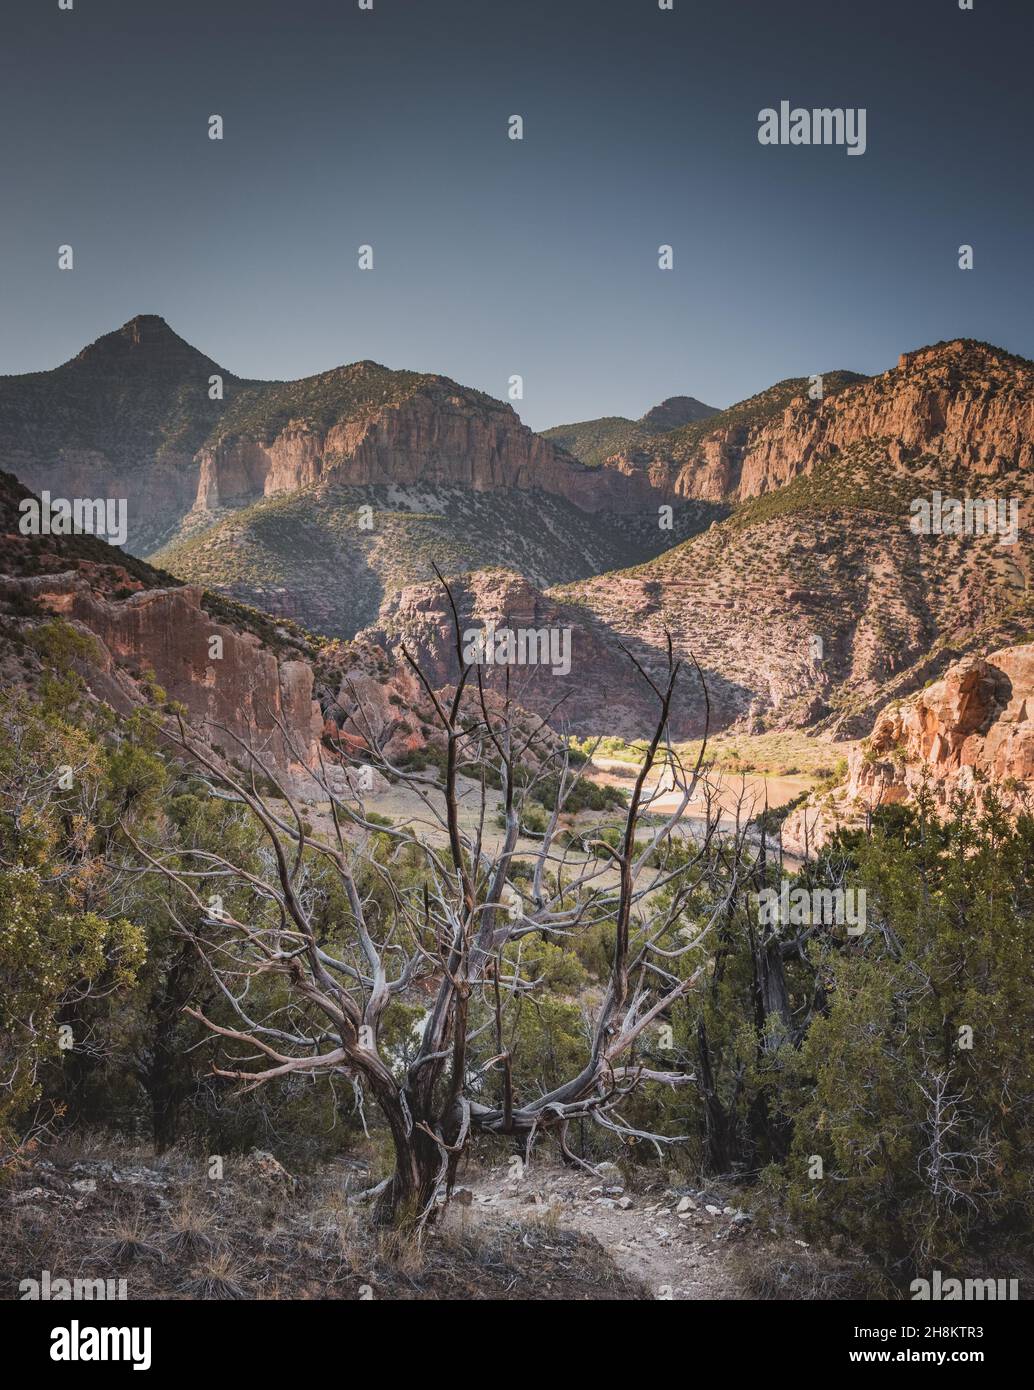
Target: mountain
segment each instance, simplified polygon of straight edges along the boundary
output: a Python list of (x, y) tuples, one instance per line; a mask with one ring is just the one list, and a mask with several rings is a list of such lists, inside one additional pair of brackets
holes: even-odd
[(667, 432), (691, 423), (709, 418), (719, 412), (717, 408), (705, 404), (693, 397), (680, 395), (667, 398), (646, 412), (641, 418), (640, 423), (649, 433), (658, 433)]
[(12, 471), (33, 491), (49, 490), (54, 497), (122, 497), (127, 499), (133, 549), (142, 555), (172, 530), (196, 499), (198, 470), (195, 455), (225, 410), (225, 402), (209, 398), (211, 376), (221, 376), (228, 397), (249, 386), (183, 340), (157, 315), (140, 315), (94, 342), (69, 361), (53, 370), (0, 378), (0, 466)]
[[(543, 494), (584, 514), (632, 515), (651, 502), (651, 487), (616, 471), (601, 473), (523, 425), (510, 406), (440, 375), (390, 369), (365, 360), (295, 381), (256, 382), (239, 378), (184, 341), (157, 315), (140, 315), (54, 370), (0, 378), (0, 463), (36, 491), (48, 490), (55, 497), (117, 496), (128, 500), (130, 550), (141, 555), (219, 520), (227, 511), (309, 487), (419, 489), (426, 498), (440, 487), (475, 494)], [(579, 569), (566, 565), (545, 564), (535, 573), (549, 582), (628, 559), (625, 549), (613, 552), (608, 524)], [(518, 522), (522, 532), (534, 533), (537, 501)], [(665, 404), (677, 415), (686, 409), (677, 400)], [(547, 503), (546, 531), (555, 520)]]
[[(785, 380), (735, 406), (646, 437), (594, 465), (527, 429), (507, 405), (447, 379), (359, 362), (295, 382), (250, 383), (226, 375), (225, 400), (211, 403), (196, 387), (220, 369), (154, 318), (134, 320), (54, 372), (4, 379), (0, 396), (4, 449), (12, 438), (51, 491), (95, 495), (126, 486), (156, 533), (173, 525), (176, 538), (159, 551), (160, 564), (199, 591), (215, 591), (332, 638), (359, 636), (369, 645), (413, 644), (444, 684), (455, 676), (446, 609), (432, 566), (452, 576), (465, 619), (571, 629), (572, 677), (523, 672), (528, 708), (550, 715), (566, 679), (566, 698), (555, 718), (582, 733), (642, 734), (652, 718), (653, 697), (627, 655), (659, 674), (669, 635), (678, 655), (694, 655), (707, 677), (714, 727), (759, 730), (808, 726), (860, 737), (884, 703), (941, 676), (951, 661), (1023, 642), (1032, 628), (1030, 510), (1034, 488), (1034, 365), (989, 344), (961, 338), (904, 354), (895, 367), (873, 378), (842, 371)], [(915, 535), (911, 504), (939, 491), (946, 497), (1013, 499), (1021, 510), (1016, 544), (1002, 544), (996, 535)], [(702, 729), (704, 704), (690, 682), (673, 715), (680, 737)], [(697, 407), (676, 400), (661, 411), (665, 423)], [(60, 444), (75, 435), (80, 452)]]
[[(654, 677), (662, 673), (669, 634), (678, 655), (695, 655), (709, 684), (713, 728), (766, 729), (818, 726), (852, 737), (865, 733), (880, 705), (937, 677), (952, 659), (1029, 639), (1034, 623), (1030, 521), (1034, 492), (1034, 365), (986, 344), (957, 340), (911, 353), (879, 378), (845, 381), (818, 403), (799, 395), (800, 383), (785, 383), (737, 410), (666, 437), (666, 487), (701, 485), (700, 457), (724, 458), (723, 469), (713, 468), (701, 490), (731, 499), (731, 514), (644, 564), (538, 592), (501, 585), (506, 601), (530, 625), (553, 624), (572, 628), (572, 676), (539, 679), (540, 698), (522, 697), (529, 707), (548, 712), (566, 680), (572, 689), (559, 714), (578, 733), (644, 734), (654, 704), (644, 680), (630, 675), (629, 650)], [(912, 503), (939, 490), (944, 497), (1016, 499), (1020, 525), (1015, 544), (1002, 544), (997, 535), (918, 535), (911, 530)], [(442, 596), (428, 586), (407, 590), (371, 631), (390, 645), (404, 638), (447, 665), (450, 657), (439, 635)], [(703, 728), (703, 703), (690, 680), (674, 711), (673, 732), (690, 737)], [(495, 621), (490, 575), (466, 577), (461, 590), (465, 611)]]
[(663, 401), (636, 420), (613, 416), (553, 427), (543, 431), (543, 435), (587, 464), (597, 466), (613, 455), (640, 444), (646, 446), (653, 437), (691, 423), (705, 420), (721, 412), (689, 396), (674, 396)]
[[(377, 622), (407, 585), (433, 578), (433, 565), (452, 575), (488, 566), (517, 572), (538, 589), (566, 583), (649, 560), (729, 514), (731, 487), (683, 489), (675, 465), (665, 473), (640, 465), (637, 454), (617, 454), (600, 464), (578, 460), (559, 446), (529, 432), (507, 406), (443, 378), (393, 372), (369, 362), (295, 382), (243, 392), (199, 452), (198, 502), (171, 542), (155, 555), (156, 562), (189, 580), (296, 619), (316, 631), (345, 637)], [(688, 397), (674, 397), (643, 417), (668, 424), (694, 417), (663, 436), (636, 426), (652, 449), (679, 457), (692, 447), (731, 456), (808, 389), (808, 379), (793, 379), (720, 413)], [(861, 377), (833, 372), (824, 379), (830, 393)], [(660, 506), (672, 507), (667, 526), (660, 526)]]

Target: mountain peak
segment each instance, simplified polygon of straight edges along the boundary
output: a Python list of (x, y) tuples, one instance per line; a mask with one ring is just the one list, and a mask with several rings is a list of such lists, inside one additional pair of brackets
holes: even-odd
[(650, 431), (665, 432), (718, 414), (717, 409), (705, 404), (693, 397), (684, 395), (678, 395), (666, 399), (646, 412), (641, 418), (640, 423)]
[(83, 349), (70, 362), (93, 368), (111, 369), (115, 367), (152, 369), (163, 373), (178, 374), (184, 371), (223, 371), (218, 365), (176, 333), (161, 315), (144, 313), (134, 316), (117, 329), (103, 335)]
[(981, 372), (996, 368), (1030, 368), (1031, 363), (1019, 356), (988, 342), (969, 338), (955, 338), (928, 345), (900, 355), (897, 370), (921, 369), (929, 367), (947, 366), (975, 372)]

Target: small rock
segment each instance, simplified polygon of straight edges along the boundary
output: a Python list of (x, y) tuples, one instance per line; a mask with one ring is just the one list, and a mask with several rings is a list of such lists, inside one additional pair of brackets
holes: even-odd
[(721, 1215), (721, 1209), (715, 1205), (707, 1204), (704, 1209), (711, 1215), (716, 1217)]
[(624, 1196), (619, 1199), (616, 1204), (620, 1210), (630, 1210), (633, 1206), (633, 1202), (631, 1198)]
[(270, 1152), (255, 1149), (249, 1154), (246, 1161), (251, 1172), (274, 1185), (282, 1187), (289, 1191), (294, 1191), (297, 1185), (296, 1181)]
[(679, 1200), (675, 1211), (680, 1214), (691, 1212), (697, 1209), (697, 1205), (690, 1196), (683, 1196)]
[(20, 1205), (36, 1201), (43, 1197), (45, 1200), (48, 1195), (46, 1191), (43, 1187), (39, 1186), (12, 1194), (10, 1201), (11, 1205)]

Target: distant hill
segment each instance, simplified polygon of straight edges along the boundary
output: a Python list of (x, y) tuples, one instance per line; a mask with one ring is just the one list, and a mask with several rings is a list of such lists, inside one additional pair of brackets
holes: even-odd
[(543, 431), (544, 436), (552, 440), (585, 463), (599, 465), (612, 455), (648, 442), (654, 436), (718, 414), (718, 410), (689, 396), (674, 396), (653, 407), (637, 420), (614, 416), (557, 426)]

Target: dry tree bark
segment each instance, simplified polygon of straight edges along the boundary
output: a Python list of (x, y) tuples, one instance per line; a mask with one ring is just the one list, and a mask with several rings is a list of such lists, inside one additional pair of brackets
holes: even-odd
[[(668, 737), (669, 716), (682, 669), (669, 644), (664, 679), (657, 683), (629, 653), (631, 665), (657, 697), (656, 723), (613, 846), (598, 836), (577, 848), (560, 835), (563, 810), (583, 772), (542, 720), (529, 733), (515, 714), (506, 672), (503, 699), (489, 699), (480, 667), (465, 665), (452, 693), (434, 691), (417, 661), (404, 651), (430, 702), (445, 743), (444, 786), (390, 762), (370, 728), (361, 757), (338, 749), (345, 764), (368, 765), (415, 790), (427, 812), (427, 823), (385, 826), (369, 818), (361, 792), (336, 793), (326, 764), (313, 771), (314, 793), (329, 805), (333, 834), (312, 835), (298, 802), (260, 753), (236, 740), (250, 775), (229, 772), (183, 722), (172, 736), (217, 791), (247, 806), (264, 830), (271, 871), (257, 875), (217, 853), (192, 851), (192, 871), (165, 850), (132, 842), (150, 870), (163, 873), (184, 892), (193, 912), (180, 927), (205, 954), (234, 1024), (224, 1027), (195, 1007), (187, 1011), (226, 1043), (246, 1047), (251, 1063), (213, 1069), (249, 1088), (289, 1074), (339, 1074), (373, 1096), (392, 1135), (395, 1173), (375, 1190), (377, 1219), (396, 1226), (422, 1226), (451, 1187), (459, 1158), (478, 1134), (511, 1135), (529, 1150), (538, 1136), (550, 1133), (567, 1153), (565, 1134), (571, 1120), (589, 1118), (620, 1135), (672, 1143), (671, 1137), (632, 1131), (616, 1113), (622, 1099), (646, 1079), (677, 1086), (694, 1080), (686, 1070), (656, 1070), (637, 1061), (637, 1044), (695, 984), (698, 973), (679, 975), (677, 962), (700, 945), (738, 891), (738, 872), (714, 874), (719, 813), (704, 761), (706, 734), (694, 769), (685, 771)], [(534, 932), (568, 940), (603, 923), (612, 931), (614, 965), (590, 1023), (585, 1057), (577, 1073), (547, 1093), (517, 1096), (504, 1018), (532, 987), (510, 946)], [(418, 986), (433, 993), (415, 1055), (404, 1071), (381, 1051), (381, 1028), (388, 1005)], [(315, 856), (341, 881), (349, 909), (336, 956), (320, 944), (306, 887), (306, 867)], [(550, 776), (558, 788), (525, 891), (510, 879), (525, 801)], [(255, 913), (240, 920), (225, 912), (215, 920), (191, 881), (214, 872), (254, 889)], [(264, 1020), (251, 1016), (248, 980), (271, 971), (287, 982), (296, 1007), (288, 1019)], [(674, 868), (658, 856), (697, 794), (705, 802), (704, 831)], [(372, 853), (373, 836), (388, 837), (392, 855), (418, 855), (422, 881), (416, 886), (397, 885)], [(645, 845), (636, 841), (651, 804), (650, 773), (659, 766), (680, 796), (676, 810), (647, 824)], [(485, 839), (488, 773), (500, 783), (504, 828), (496, 846)], [(357, 881), (371, 871), (390, 887), (390, 913), (371, 914)], [(460, 776), (480, 780), (480, 813), (472, 830), (464, 828), (459, 795)], [(708, 895), (709, 909), (687, 935), (683, 911), (694, 893)], [(489, 1024), (471, 1027), (471, 1000), (483, 1005)], [(537, 760), (529, 781), (518, 774), (531, 753)], [(485, 1080), (494, 1080), (502, 1102), (490, 1103)], [(459, 650), (461, 625), (447, 584), (449, 598)]]

